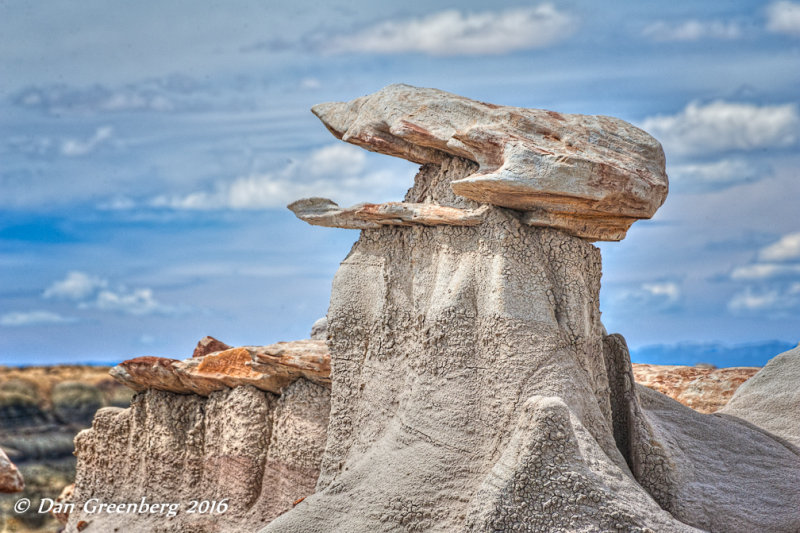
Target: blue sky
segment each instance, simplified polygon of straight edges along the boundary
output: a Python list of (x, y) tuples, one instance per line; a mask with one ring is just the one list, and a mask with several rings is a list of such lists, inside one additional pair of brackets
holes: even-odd
[(620, 117), (646, 129), (664, 144), (671, 183), (670, 196), (652, 221), (637, 222), (622, 243), (603, 243), (604, 273), (601, 306), (607, 330), (623, 333), (634, 348), (657, 344), (754, 345), (776, 339), (792, 345), (800, 339), (800, 2), (465, 2), (237, 2), (87, 2), (0, 1), (0, 364), (119, 360), (139, 355), (188, 356), (197, 340), (208, 333), (232, 344), (261, 344), (306, 337), (312, 322), (326, 312), (332, 275), (358, 235), (352, 231), (310, 227), (294, 218), (284, 205), (308, 195), (328, 196), (342, 204), (400, 199), (416, 171), (413, 164), (360, 150), (335, 140), (308, 110), (314, 103), (355, 98), (395, 82), (434, 87), (493, 103)]

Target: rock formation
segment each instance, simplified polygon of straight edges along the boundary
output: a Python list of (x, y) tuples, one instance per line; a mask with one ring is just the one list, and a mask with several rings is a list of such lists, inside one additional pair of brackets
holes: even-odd
[(795, 446), (800, 447), (800, 385), (800, 345), (772, 359), (768, 364), (736, 391), (732, 399), (720, 412), (746, 421), (775, 435), (784, 439)]
[(308, 223), (361, 229), (361, 235), (335, 276), (325, 334), (315, 325), (315, 340), (258, 347), (228, 348), (189, 359), (137, 358), (117, 366), (113, 376), (139, 391), (128, 410), (104, 409), (76, 440), (79, 470), (73, 499), (80, 504), (92, 496), (107, 501), (222, 499), (238, 502), (223, 516), (200, 516), (99, 518), (71, 512), (66, 531), (78, 531), (80, 524), (103, 530), (316, 532), (463, 531), (787, 532), (800, 525), (800, 450), (787, 440), (736, 416), (699, 413), (636, 382), (624, 338), (607, 334), (599, 318), (600, 252), (590, 241), (621, 239), (634, 220), (651, 217), (667, 195), (662, 147), (643, 131), (617, 119), (496, 106), (433, 90), (397, 85), (347, 103), (321, 104), (313, 110), (335, 136), (368, 149), (423, 164), (404, 201), (342, 208), (323, 198), (300, 200), (290, 208)]
[[(66, 531), (78, 531), (82, 522), (93, 531), (253, 532), (293, 506), (296, 501), (312, 493), (318, 477), (329, 414), (330, 363), (323, 341), (308, 340), (267, 346), (230, 348), (181, 361), (155, 357), (142, 357), (123, 362), (112, 370), (112, 376), (138, 392), (128, 409), (108, 408), (98, 411), (91, 429), (81, 432), (75, 439), (78, 472), (75, 488), (69, 500), (77, 506), (69, 515)], [(82, 508), (91, 497), (110, 502), (180, 503), (182, 509), (173, 516), (159, 513), (92, 514)], [(188, 513), (191, 501), (225, 502), (225, 512)]]
[(362, 217), (363, 207), (342, 210), (318, 199), (293, 203), (293, 211), (304, 220), (364, 229), (335, 276), (327, 320), (332, 363), (331, 420), (316, 493), (266, 527), (265, 532), (402, 531), (788, 531), (800, 522), (800, 499), (798, 451), (749, 425), (721, 418), (710, 419), (648, 389), (635, 387), (624, 338), (605, 335), (598, 305), (601, 269), (599, 251), (587, 240), (620, 240), (633, 220), (650, 217), (665, 199), (667, 183), (661, 146), (647, 134), (619, 120), (495, 106), (436, 91), (400, 85), (345, 103), (322, 104), (312, 109), (335, 136), (366, 148), (423, 164), (402, 206), (403, 213), (456, 209), (461, 214), (481, 212), (479, 224), (430, 224)]
[(696, 366), (633, 364), (633, 371), (636, 382), (660, 392), (701, 413), (713, 413), (725, 405), (741, 385), (760, 370), (756, 367), (733, 367), (720, 369)]
[(21, 492), (24, 488), (24, 481), (22, 476), (16, 466), (10, 460), (3, 450), (0, 448), (0, 493), (12, 493)]
[[(474, 162), (477, 166), (447, 181), (455, 195), (476, 201), (514, 209), (525, 225), (558, 228), (570, 234), (594, 240), (621, 240), (634, 220), (651, 217), (666, 198), (668, 188), (663, 150), (658, 142), (641, 130), (613, 117), (562, 114), (551, 111), (501, 106), (479, 102), (434, 89), (422, 89), (404, 85), (391, 85), (373, 94), (345, 103), (329, 103), (316, 105), (312, 110), (336, 137), (370, 150), (403, 158), (417, 163), (438, 166), (456, 159)], [(449, 204), (441, 199), (422, 208), (418, 206), (404, 208), (436, 210), (462, 206)], [(385, 204), (384, 211), (400, 207), (396, 204)]]

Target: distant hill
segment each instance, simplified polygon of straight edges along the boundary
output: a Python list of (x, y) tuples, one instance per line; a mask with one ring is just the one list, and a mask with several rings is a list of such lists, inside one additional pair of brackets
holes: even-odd
[(645, 346), (630, 350), (632, 361), (636, 363), (686, 365), (694, 365), (700, 363), (707, 363), (720, 367), (753, 366), (763, 366), (770, 359), (779, 354), (795, 347), (797, 343), (773, 340), (754, 343), (738, 344), (728, 344), (713, 342), (684, 342), (673, 344), (661, 344)]

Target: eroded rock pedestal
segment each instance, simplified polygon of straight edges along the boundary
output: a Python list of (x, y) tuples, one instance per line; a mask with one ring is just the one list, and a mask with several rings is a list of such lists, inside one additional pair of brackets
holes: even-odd
[[(329, 358), (323, 341), (307, 341), (233, 348), (218, 342), (201, 342), (193, 357), (182, 361), (157, 357), (141, 357), (119, 364), (110, 374), (138, 392), (129, 408), (104, 408), (97, 412), (91, 429), (81, 432), (75, 439), (78, 470), (75, 489), (69, 500), (78, 510), (69, 514), (66, 531), (206, 533), (254, 532), (314, 491), (325, 441), (329, 412)], [(145, 511), (113, 513), (95, 511), (99, 503), (143, 503)], [(179, 509), (148, 512), (151, 505), (178, 504)], [(222, 350), (210, 353), (201, 348)], [(91, 509), (85, 506), (91, 501), (95, 502)]]
[(404, 202), (404, 212), (436, 212), (420, 204), (460, 210), (456, 220), (480, 216), (480, 223), (434, 224), (407, 216), (398, 221), (365, 216), (376, 207), (341, 210), (318, 199), (293, 204), (294, 213), (308, 222), (365, 228), (336, 275), (327, 319), (332, 366), (331, 421), (316, 494), (270, 524), (264, 532), (485, 531), (788, 531), (800, 522), (800, 500), (798, 452), (748, 424), (721, 418), (709, 419), (655, 392), (635, 388), (628, 352), (621, 336), (605, 336), (598, 305), (601, 269), (600, 252), (587, 240), (620, 239), (633, 219), (650, 217), (663, 200), (667, 188), (660, 145), (642, 131), (615, 119), (565, 115), (482, 104), (434, 90), (395, 85), (349, 103), (317, 105), (315, 112), (336, 136), (366, 148), (424, 163)]

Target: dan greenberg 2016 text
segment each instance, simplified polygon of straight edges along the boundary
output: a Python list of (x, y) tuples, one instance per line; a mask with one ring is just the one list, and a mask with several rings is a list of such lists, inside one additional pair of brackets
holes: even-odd
[[(172, 502), (165, 502), (149, 503), (145, 496), (138, 502), (124, 502), (120, 503), (104, 502), (97, 498), (91, 498), (83, 504), (82, 511), (87, 514), (147, 514), (162, 515), (166, 517), (173, 517), (183, 510), (188, 514), (224, 514), (229, 508), (227, 498), (219, 501), (211, 500), (190, 500), (185, 504)], [(42, 498), (37, 513), (73, 513), (77, 507), (75, 503), (62, 503), (49, 498)]]

